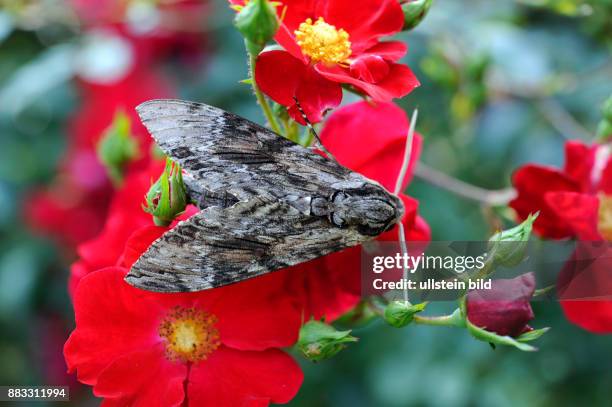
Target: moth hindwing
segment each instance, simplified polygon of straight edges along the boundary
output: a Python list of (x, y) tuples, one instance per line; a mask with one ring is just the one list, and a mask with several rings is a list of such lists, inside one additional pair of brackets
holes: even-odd
[(137, 107), (140, 118), (162, 150), (183, 167), (188, 191), (202, 211), (167, 232), (153, 243), (131, 268), (126, 280), (135, 287), (158, 292), (190, 292), (223, 286), (304, 262), (364, 242), (391, 228), (403, 216), (403, 206), (400, 200), (377, 183), (241, 117), (204, 104), (175, 100), (152, 100)]

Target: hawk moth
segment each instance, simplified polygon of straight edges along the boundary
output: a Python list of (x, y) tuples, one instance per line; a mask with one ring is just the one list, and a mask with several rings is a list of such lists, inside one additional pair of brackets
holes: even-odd
[(228, 112), (204, 104), (175, 100), (152, 100), (136, 107), (142, 122), (165, 153), (182, 166), (188, 194), (201, 211), (182, 222), (156, 240), (134, 264), (126, 277), (128, 283), (142, 289), (159, 292), (190, 292), (223, 286), (304, 262), (367, 241), (392, 228), (403, 217), (404, 209), (401, 200), (376, 182), (348, 169), (310, 149), (292, 142), (261, 126)]

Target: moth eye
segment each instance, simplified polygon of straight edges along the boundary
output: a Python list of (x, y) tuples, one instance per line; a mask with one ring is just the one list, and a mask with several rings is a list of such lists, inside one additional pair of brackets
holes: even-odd
[(329, 200), (332, 202), (341, 201), (345, 199), (348, 195), (343, 191), (338, 190), (338, 191), (333, 192)]
[(336, 226), (340, 228), (346, 227), (346, 223), (344, 219), (337, 214), (333, 212), (329, 214), (330, 219), (330, 222)]

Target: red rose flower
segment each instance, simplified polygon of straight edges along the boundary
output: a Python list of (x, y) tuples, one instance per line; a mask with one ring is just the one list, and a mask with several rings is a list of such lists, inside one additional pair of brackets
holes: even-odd
[(293, 118), (303, 123), (293, 97), (297, 98), (309, 119), (314, 122), (320, 121), (324, 110), (339, 106), (342, 96), (341, 84), (349, 84), (378, 101), (386, 101), (406, 95), (419, 84), (409, 67), (396, 63), (408, 51), (404, 44), (396, 41), (380, 42), (379, 38), (400, 32), (403, 25), (403, 14), (398, 0), (364, 0), (356, 7), (354, 2), (343, 0), (325, 0), (317, 2), (295, 0), (279, 5), (278, 10), (283, 13), (283, 20), (275, 39), (286, 50), (265, 52), (259, 55), (256, 66), (255, 78), (260, 89), (275, 101), (287, 107)]
[(598, 240), (612, 238), (612, 206), (608, 197), (612, 192), (612, 163), (609, 145), (598, 145), (588, 146), (576, 141), (571, 141), (566, 144), (566, 163), (562, 170), (551, 167), (535, 165), (527, 165), (516, 171), (513, 177), (513, 183), (519, 195), (509, 205), (516, 210), (520, 219), (524, 220), (531, 213), (540, 212), (533, 229), (541, 236), (555, 239), (569, 237), (577, 237), (583, 240)]
[[(610, 145), (597, 144), (589, 146), (577, 141), (571, 141), (566, 144), (566, 161), (563, 169), (533, 165), (526, 165), (515, 173), (512, 179), (519, 195), (509, 205), (514, 208), (521, 219), (539, 210), (540, 214), (534, 225), (534, 230), (542, 236), (555, 239), (573, 237), (585, 241), (612, 240), (612, 161), (610, 157)], [(602, 285), (601, 278), (609, 275), (609, 265), (601, 262), (595, 262), (587, 269), (577, 273), (569, 266), (561, 273), (558, 285), (563, 288), (560, 298), (562, 307), (568, 319), (575, 324), (591, 332), (604, 333), (612, 333), (612, 301), (603, 299), (597, 300), (574, 299), (568, 287), (594, 288)]]
[(577, 242), (576, 247), (571, 257), (564, 266), (558, 278), (556, 287), (561, 306), (568, 320), (584, 329), (594, 333), (605, 334), (612, 334), (612, 279), (610, 274), (612, 254), (612, 247), (609, 243), (589, 242)]
[(526, 324), (535, 317), (530, 302), (535, 290), (535, 277), (533, 273), (528, 273), (512, 279), (504, 279), (492, 280), (492, 289), (473, 290), (468, 293), (466, 299), (466, 310), (468, 320), (474, 325), (499, 335), (516, 337), (533, 329)]
[(78, 380), (93, 387), (94, 395), (105, 398), (105, 405), (168, 406), (191, 405), (229, 407), (241, 405), (264, 405), (287, 402), (297, 393), (303, 378), (299, 366), (278, 348), (290, 346), (296, 341), (302, 315), (286, 296), (273, 295), (266, 287), (266, 278), (229, 287), (188, 294), (161, 294), (145, 292), (132, 287), (123, 280), (127, 269), (114, 267), (94, 272), (85, 277), (77, 288), (74, 299), (76, 327), (65, 345), (64, 353), (70, 371), (77, 373)]
[[(389, 190), (393, 190), (402, 162), (409, 124), (405, 111), (390, 103), (379, 103), (375, 105), (365, 102), (360, 102), (340, 108), (329, 118), (321, 135), (322, 140), (326, 147), (341, 164), (370, 178), (379, 182)], [(292, 290), (301, 293), (305, 316), (324, 317), (329, 320), (335, 319), (355, 306), (361, 297), (361, 277), (360, 248), (354, 247), (316, 259), (307, 263), (295, 266), (284, 271), (289, 279), (288, 284)], [(423, 219), (417, 216), (418, 201), (403, 194), (399, 194), (405, 206), (405, 214), (402, 220), (407, 234), (407, 240), (430, 240), (429, 227)], [(422, 140), (419, 135), (415, 135), (408, 175), (419, 157)], [(397, 228), (378, 236), (378, 240), (397, 241)], [(410, 179), (409, 175), (404, 182), (404, 188)]]

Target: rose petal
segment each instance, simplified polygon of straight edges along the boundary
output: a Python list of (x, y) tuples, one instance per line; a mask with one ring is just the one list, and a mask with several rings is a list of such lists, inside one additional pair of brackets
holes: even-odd
[(192, 366), (188, 388), (189, 403), (198, 406), (233, 407), (251, 403), (262, 399), (274, 403), (286, 403), (295, 396), (303, 380), (303, 375), (297, 363), (289, 356), (278, 350), (269, 350), (260, 352), (240, 351), (220, 346), (205, 362)]
[[(324, 144), (340, 163), (351, 169), (379, 182), (389, 190), (393, 191), (402, 164), (409, 124), (405, 112), (397, 106), (390, 103), (378, 103), (374, 105), (367, 102), (359, 102), (338, 109), (327, 121), (321, 137)], [(402, 190), (410, 182), (412, 170), (419, 156), (422, 140), (418, 133), (414, 138), (410, 163)]]
[(80, 381), (87, 384), (95, 384), (100, 373), (117, 358), (147, 346), (152, 346), (159, 342), (160, 338), (156, 336), (158, 320), (158, 305), (145, 299), (145, 292), (135, 289), (122, 280), (128, 270), (112, 267), (88, 274), (82, 279), (77, 288), (74, 297), (76, 328), (64, 346), (64, 354), (70, 371), (76, 370)]
[(407, 66), (394, 63), (389, 63), (389, 72), (385, 78), (375, 83), (370, 83), (360, 79), (353, 77), (347, 69), (337, 65), (331, 66), (326, 66), (318, 63), (315, 67), (319, 73), (329, 80), (341, 83), (347, 83), (353, 85), (366, 93), (376, 101), (388, 102), (395, 98), (400, 98), (406, 95), (421, 84), (411, 70)]
[(313, 69), (284, 51), (269, 51), (259, 55), (256, 66), (255, 78), (258, 85), (263, 92), (276, 102), (287, 107), (289, 112), (294, 119), (302, 124), (305, 123), (295, 103), (294, 97), (298, 99), (299, 103), (310, 121), (314, 123), (319, 122), (322, 118), (322, 113), (328, 109), (334, 108), (340, 104), (342, 97), (342, 91), (339, 85), (322, 77)]
[(598, 222), (599, 200), (597, 196), (571, 192), (548, 192), (544, 194), (544, 199), (546, 203), (563, 223), (567, 225), (572, 231), (572, 235), (576, 236), (580, 239), (589, 241), (596, 240), (601, 240), (602, 236), (598, 230)]
[(517, 212), (519, 219), (524, 220), (530, 215), (539, 211), (540, 213), (534, 224), (534, 231), (542, 236), (557, 239), (572, 236), (572, 230), (566, 223), (561, 221), (555, 212), (548, 206), (543, 195), (547, 192), (560, 191), (579, 192), (580, 188), (578, 184), (556, 168), (533, 165), (525, 165), (514, 173), (512, 180), (518, 194), (518, 196), (508, 204)]

